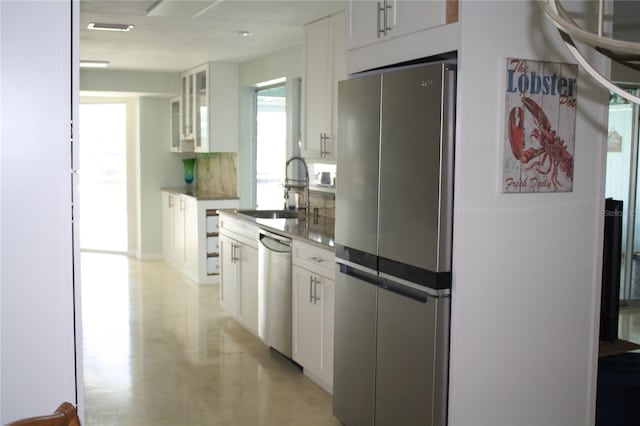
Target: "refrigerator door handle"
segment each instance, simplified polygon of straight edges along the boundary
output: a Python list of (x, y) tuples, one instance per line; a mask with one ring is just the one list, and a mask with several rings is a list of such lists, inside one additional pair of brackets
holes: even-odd
[(358, 279), (369, 284), (373, 285), (378, 287), (383, 285), (384, 280), (378, 276), (370, 273), (358, 268), (352, 266), (339, 263), (339, 272), (344, 274)]
[(427, 303), (429, 296), (425, 293), (410, 287), (399, 284), (389, 280), (385, 279), (381, 287), (389, 291), (397, 294), (401, 296), (406, 297), (421, 303)]
[(443, 298), (450, 297), (451, 293), (451, 290), (447, 288), (443, 289), (435, 289), (419, 284), (414, 283), (392, 275), (380, 271), (380, 276), (385, 282), (394, 284), (396, 288), (398, 286), (403, 288), (423, 294), (427, 297), (439, 298)]

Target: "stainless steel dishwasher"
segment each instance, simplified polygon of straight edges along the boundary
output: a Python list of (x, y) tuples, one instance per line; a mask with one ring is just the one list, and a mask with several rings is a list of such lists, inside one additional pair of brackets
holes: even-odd
[(259, 282), (258, 291), (259, 313), (258, 330), (260, 338), (271, 347), (291, 359), (292, 353), (291, 318), (292, 279), (291, 266), (291, 239), (264, 230), (260, 230), (259, 257)]

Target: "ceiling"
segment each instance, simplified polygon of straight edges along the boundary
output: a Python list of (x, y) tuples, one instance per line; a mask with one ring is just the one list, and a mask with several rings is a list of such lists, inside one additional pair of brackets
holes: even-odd
[[(345, 1), (313, 0), (295, 0), (283, 1), (261, 0), (254, 1), (244, 0), (165, 0), (158, 2), (154, 0), (80, 0), (80, 60), (110, 61), (109, 69), (143, 70), (179, 72), (209, 61), (241, 62), (302, 43), (302, 28), (305, 24), (345, 9)], [(136, 27), (129, 32), (98, 31), (86, 29), (90, 22), (104, 23), (132, 24)], [(250, 31), (253, 35), (245, 37), (235, 35), (235, 31)], [(147, 10), (155, 3), (159, 4), (147, 16)]]

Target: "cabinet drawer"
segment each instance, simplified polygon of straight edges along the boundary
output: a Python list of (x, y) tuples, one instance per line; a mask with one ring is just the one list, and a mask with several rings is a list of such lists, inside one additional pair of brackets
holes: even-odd
[(224, 215), (220, 217), (219, 227), (220, 232), (252, 247), (257, 248), (259, 235), (259, 231), (258, 227), (239, 219), (234, 219), (228, 216)]
[(215, 237), (207, 237), (207, 254), (218, 254), (219, 252), (219, 239), (216, 235)]
[(293, 240), (293, 262), (298, 265), (318, 274), (320, 274), (332, 280), (335, 278), (335, 256), (334, 252), (328, 249), (323, 249), (313, 245), (302, 242), (298, 240)]
[(206, 232), (209, 233), (215, 233), (219, 232), (219, 216), (217, 215), (207, 215), (206, 220)]
[(211, 276), (212, 275), (218, 275), (220, 272), (220, 268), (219, 257), (207, 257), (207, 275)]

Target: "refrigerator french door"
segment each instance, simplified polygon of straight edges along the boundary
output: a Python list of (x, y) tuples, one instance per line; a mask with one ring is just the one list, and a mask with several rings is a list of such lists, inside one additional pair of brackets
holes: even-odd
[(440, 63), (389, 71), (339, 82), (338, 137), (336, 208), (336, 255), (337, 259), (334, 373), (334, 415), (347, 426), (412, 424), (429, 425), (446, 425), (451, 263), (452, 194), (455, 70), (454, 65)]

